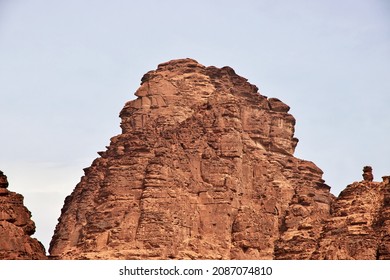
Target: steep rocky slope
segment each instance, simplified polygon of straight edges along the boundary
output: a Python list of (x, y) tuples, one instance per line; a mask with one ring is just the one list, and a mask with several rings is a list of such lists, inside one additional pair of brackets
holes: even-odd
[(29, 237), (35, 232), (35, 225), (31, 218), (31, 214), (23, 204), (23, 196), (14, 192), (8, 191), (8, 181), (6, 176), (0, 170), (0, 259), (16, 260), (19, 259), (46, 259), (45, 250), (42, 244), (34, 238)]
[[(353, 191), (350, 197), (347, 191), (336, 200), (322, 179), (322, 172), (314, 163), (293, 157), (298, 140), (294, 136), (295, 118), (288, 112), (290, 107), (279, 100), (261, 95), (256, 87), (238, 75), (229, 67), (206, 67), (191, 59), (182, 59), (160, 64), (157, 69), (144, 75), (141, 85), (135, 94), (138, 98), (127, 103), (120, 114), (122, 134), (113, 137), (106, 151), (99, 152), (100, 157), (94, 161), (70, 196), (66, 198), (49, 250), (52, 257), (62, 259), (292, 259), (359, 258), (364, 255), (355, 255), (348, 249), (341, 251), (336, 248), (340, 240), (347, 248), (351, 238), (350, 217), (356, 214), (355, 204), (364, 199)], [(368, 213), (372, 219), (365, 226), (378, 229), (374, 238), (379, 242), (371, 245), (380, 251), (375, 257), (388, 257), (386, 207), (383, 203), (385, 183), (369, 183), (379, 185), (372, 201), (375, 209)], [(340, 223), (346, 226), (341, 240), (337, 238)]]

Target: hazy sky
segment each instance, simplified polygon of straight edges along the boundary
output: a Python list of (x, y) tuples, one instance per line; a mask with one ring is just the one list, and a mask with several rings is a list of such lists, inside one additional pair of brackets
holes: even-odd
[(324, 172), (324, 178), (336, 196), (347, 184), (360, 180), (363, 165), (373, 165), (375, 180), (381, 181), (381, 176), (390, 174), (390, 2), (386, 0), (325, 0), (321, 1), (299, 0), (182, 1), (82, 0), (0, 0), (0, 168), (8, 177), (11, 190), (22, 194), (37, 226), (35, 237), (42, 241), (47, 249), (65, 198), (79, 181), (83, 171), (109, 143), (110, 138), (120, 133), (118, 114), (126, 102), (132, 99), (144, 73), (171, 59), (190, 57), (207, 66), (230, 66), (258, 87), (263, 95), (278, 98), (291, 106), (291, 113), (296, 117), (296, 136), (300, 139), (295, 156), (315, 162)]

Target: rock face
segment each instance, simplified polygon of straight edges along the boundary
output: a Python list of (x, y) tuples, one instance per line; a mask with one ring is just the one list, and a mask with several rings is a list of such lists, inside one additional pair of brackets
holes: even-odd
[(21, 259), (46, 259), (45, 250), (42, 244), (34, 238), (29, 237), (35, 232), (35, 225), (31, 218), (31, 214), (23, 204), (23, 196), (14, 192), (7, 191), (8, 184), (7, 177), (0, 170), (0, 259), (16, 260)]
[(342, 191), (332, 206), (332, 217), (326, 221), (319, 244), (319, 249), (313, 257), (319, 259), (359, 259), (363, 260), (382, 259), (390, 259), (390, 177), (383, 177), (383, 182), (374, 182), (370, 179), (359, 182), (355, 182)]
[[(322, 179), (322, 172), (314, 163), (293, 157), (298, 140), (294, 136), (295, 119), (289, 112), (289, 107), (278, 99), (265, 97), (259, 93), (257, 88), (238, 75), (229, 67), (206, 67), (191, 59), (182, 59), (160, 64), (157, 69), (144, 75), (140, 88), (136, 92), (137, 99), (127, 103), (120, 114), (122, 133), (112, 138), (110, 144), (89, 167), (71, 195), (67, 197), (49, 249), (51, 257), (61, 259), (293, 259), (338, 258), (326, 246), (336, 240), (331, 227), (338, 221), (338, 204), (343, 206), (341, 198), (334, 203), (335, 199)], [(382, 256), (387, 256), (388, 241), (384, 239), (380, 243)], [(374, 219), (374, 223), (384, 232), (385, 222)], [(382, 205), (379, 197), (376, 206)]]

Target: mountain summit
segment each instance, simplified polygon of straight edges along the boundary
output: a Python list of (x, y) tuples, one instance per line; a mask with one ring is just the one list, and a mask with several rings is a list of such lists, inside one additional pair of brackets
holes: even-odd
[[(135, 92), (137, 99), (127, 102), (120, 113), (122, 133), (112, 138), (106, 151), (98, 152), (99, 158), (95, 159), (70, 196), (66, 198), (49, 250), (52, 258), (63, 259), (325, 259), (382, 258), (389, 257), (389, 244), (385, 239), (388, 221), (380, 220), (385, 204), (385, 188), (389, 189), (389, 183), (361, 182), (351, 186), (336, 200), (322, 178), (322, 171), (314, 163), (294, 157), (294, 150), (298, 142), (294, 135), (295, 118), (289, 113), (289, 107), (277, 98), (268, 98), (259, 93), (257, 88), (229, 67), (206, 67), (191, 59), (179, 59), (160, 64), (157, 69), (144, 74), (140, 88)], [(360, 207), (368, 199), (372, 200), (372, 206)], [(367, 243), (372, 249), (358, 252)]]

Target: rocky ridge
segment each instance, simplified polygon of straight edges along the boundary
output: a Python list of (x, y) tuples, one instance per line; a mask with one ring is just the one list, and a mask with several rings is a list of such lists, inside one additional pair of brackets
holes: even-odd
[(46, 259), (45, 250), (42, 244), (34, 238), (29, 237), (35, 232), (35, 225), (31, 218), (31, 213), (23, 204), (23, 196), (14, 192), (8, 191), (8, 181), (6, 175), (0, 170), (0, 260), (9, 259), (7, 260), (30, 259)]

